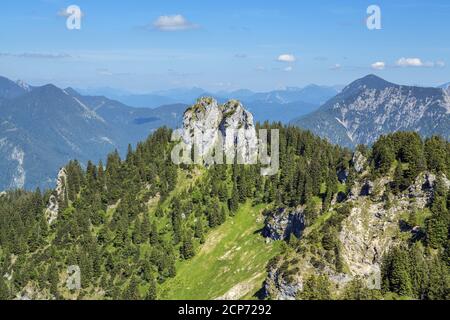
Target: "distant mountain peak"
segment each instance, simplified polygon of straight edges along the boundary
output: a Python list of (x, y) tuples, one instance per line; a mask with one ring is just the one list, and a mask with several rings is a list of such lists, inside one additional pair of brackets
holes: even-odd
[(351, 84), (344, 88), (343, 92), (364, 88), (371, 89), (381, 90), (387, 87), (393, 86), (397, 86), (397, 85), (389, 82), (380, 77), (377, 76), (373, 74), (370, 74), (353, 82)]
[(35, 97), (42, 97), (46, 99), (50, 99), (51, 100), (55, 98), (61, 98), (65, 96), (69, 96), (71, 95), (64, 90), (52, 84), (47, 84), (39, 87), (35, 87), (29, 94)]
[(68, 88), (64, 89), (65, 92), (72, 96), (80, 96), (80, 93), (71, 87), (66, 87)]
[(416, 131), (424, 137), (439, 135), (450, 140), (450, 99), (445, 89), (405, 86), (391, 83), (375, 75), (369, 75), (351, 83), (339, 94), (320, 107), (318, 111), (293, 121), (302, 128), (310, 130), (319, 135), (328, 139), (332, 142), (347, 147), (355, 147), (359, 144), (372, 144), (379, 136), (399, 131)]
[(439, 87), (439, 88), (446, 89), (450, 90), (450, 82), (444, 84), (440, 86)]
[(24, 94), (28, 91), (17, 83), (5, 77), (0, 76), (0, 98), (11, 99), (15, 98)]
[(29, 84), (22, 80), (17, 80), (16, 83), (17, 85), (26, 91), (29, 92), (32, 90), (31, 86)]

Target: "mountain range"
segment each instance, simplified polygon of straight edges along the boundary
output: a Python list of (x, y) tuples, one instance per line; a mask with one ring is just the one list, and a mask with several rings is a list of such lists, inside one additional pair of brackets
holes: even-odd
[[(131, 107), (117, 100), (98, 95), (85, 95), (71, 88), (62, 89), (50, 84), (38, 87), (31, 86), (22, 81), (15, 82), (0, 76), (0, 190), (19, 188), (31, 189), (38, 186), (42, 188), (53, 187), (58, 168), (72, 159), (78, 159), (84, 166), (89, 159), (98, 161), (115, 148), (123, 155), (128, 146), (144, 139), (156, 129), (162, 126), (173, 128), (180, 127), (186, 104), (176, 102), (193, 100), (207, 93), (200, 88), (159, 91), (154, 95), (165, 98), (159, 102), (173, 103), (155, 108)], [(339, 92), (339, 88), (331, 87), (310, 86), (303, 88), (289, 88), (260, 94), (249, 90), (240, 90), (232, 92), (219, 92), (212, 96), (220, 103), (225, 103), (227, 95), (243, 102), (254, 117), (255, 121), (278, 121), (292, 124), (311, 131), (333, 143), (352, 148), (360, 144), (372, 144), (379, 136), (398, 131), (416, 131), (424, 137), (440, 135), (448, 140), (450, 136), (450, 93), (445, 88), (427, 88), (396, 85), (373, 75), (369, 75), (352, 83)], [(322, 100), (327, 102), (318, 107)]]
[(294, 120), (292, 124), (311, 131), (322, 137), (326, 138), (331, 142), (343, 146), (353, 148), (359, 144), (372, 144), (379, 136), (398, 131), (414, 131), (425, 137), (438, 135), (450, 140), (450, 96), (448, 90), (440, 88), (431, 88), (397, 85), (384, 80), (374, 75), (369, 75), (350, 84), (340, 93), (320, 107), (317, 111)]
[(221, 91), (214, 93), (209, 92), (201, 88), (196, 87), (188, 89), (183, 88), (152, 92), (147, 94), (134, 94), (115, 91), (109, 88), (84, 90), (76, 90), (86, 94), (102, 94), (128, 105), (136, 107), (147, 108), (154, 108), (166, 104), (173, 104), (177, 103), (192, 104), (199, 98), (205, 96), (210, 96), (223, 103), (231, 99), (236, 99), (242, 101), (253, 114), (256, 121), (278, 121), (286, 123), (294, 118), (314, 111), (322, 104), (334, 96), (341, 90), (340, 86), (331, 87), (327, 86), (310, 85), (303, 88), (293, 87), (265, 92), (255, 92), (247, 89), (243, 89), (234, 91)]
[(53, 186), (58, 169), (71, 159), (77, 159), (83, 164), (89, 159), (101, 160), (109, 152), (116, 149), (123, 155), (129, 143), (133, 144), (145, 138), (157, 128), (164, 126), (175, 127), (180, 121), (186, 106), (181, 104), (170, 105), (155, 109), (133, 108), (101, 96), (84, 96), (70, 88), (62, 89), (50, 84), (39, 87), (32, 87), (0, 77), (0, 158), (0, 190), (15, 188), (45, 188)]
[(450, 87), (450, 82), (445, 84), (444, 84), (439, 87), (440, 88), (445, 89), (449, 89)]
[[(111, 152), (105, 166), (90, 165), (85, 169), (72, 160), (59, 171), (57, 187), (49, 192), (0, 192), (0, 300), (252, 300), (367, 300), (447, 300), (450, 286), (449, 233), (450, 142), (437, 137), (425, 141), (415, 132), (392, 133), (377, 141), (373, 147), (359, 148), (354, 152), (332, 144), (306, 131), (290, 126), (267, 124), (266, 128), (279, 130), (283, 142), (279, 165), (274, 176), (265, 176), (258, 165), (176, 165), (170, 160), (173, 148), (172, 129), (160, 128), (128, 153), (124, 161)], [(225, 132), (224, 150), (241, 149), (246, 160), (257, 140), (253, 115), (236, 99), (220, 105), (214, 98), (204, 97), (185, 111), (180, 138), (188, 146), (186, 156), (193, 143), (200, 147), (201, 155), (209, 155), (220, 144), (219, 133)], [(229, 129), (247, 129), (239, 140)], [(197, 129), (204, 135), (199, 141), (194, 135)], [(64, 90), (70, 97), (75, 98), (71, 90)], [(101, 117), (85, 110), (89, 117)]]

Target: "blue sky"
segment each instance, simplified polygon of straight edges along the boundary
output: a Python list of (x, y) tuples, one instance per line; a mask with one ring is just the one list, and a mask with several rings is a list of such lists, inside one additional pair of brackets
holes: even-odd
[[(246, 88), (257, 90), (267, 90), (289, 86), (302, 86), (312, 83), (327, 85), (346, 84), (371, 72), (396, 83), (433, 86), (450, 81), (450, 43), (448, 39), (450, 4), (449, 0), (376, 0), (256, 1), (252, 0), (228, 1), (194, 0), (129, 0), (125, 1), (91, 0), (21, 0), (17, 1), (3, 1), (0, 10), (0, 74), (13, 79), (22, 79), (36, 85), (48, 83), (79, 88), (110, 87), (137, 92), (147, 92), (162, 89), (197, 86), (213, 91)], [(83, 11), (81, 30), (67, 30), (63, 10), (74, 3)], [(370, 30), (366, 27), (367, 7), (374, 3), (381, 8), (382, 30)], [(286, 61), (278, 61), (283, 54)]]

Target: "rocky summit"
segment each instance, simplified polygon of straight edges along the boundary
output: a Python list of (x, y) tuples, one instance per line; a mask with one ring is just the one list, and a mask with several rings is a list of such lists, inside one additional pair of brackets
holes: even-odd
[(353, 148), (359, 144), (372, 144), (379, 136), (398, 131), (414, 131), (425, 137), (440, 135), (446, 139), (450, 139), (450, 96), (448, 90), (441, 88), (429, 88), (397, 85), (384, 80), (374, 75), (369, 75), (350, 84), (339, 94), (326, 103), (316, 111), (293, 121), (294, 124), (302, 128), (307, 129), (339, 145)]
[(241, 152), (243, 163), (250, 163), (254, 158), (258, 141), (254, 124), (253, 115), (245, 109), (239, 101), (231, 100), (220, 106), (215, 99), (209, 97), (199, 98), (196, 104), (187, 109), (184, 115), (183, 122), (183, 140), (187, 146), (195, 146), (198, 150), (198, 154), (202, 157), (207, 156), (219, 144), (226, 155), (233, 154), (235, 149)]

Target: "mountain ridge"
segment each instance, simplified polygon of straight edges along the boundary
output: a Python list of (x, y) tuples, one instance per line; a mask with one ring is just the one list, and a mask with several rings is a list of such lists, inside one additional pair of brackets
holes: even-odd
[(58, 168), (71, 159), (77, 159), (83, 164), (90, 159), (102, 160), (110, 151), (117, 149), (124, 155), (129, 143), (134, 143), (145, 138), (154, 130), (162, 126), (176, 127), (181, 124), (182, 110), (186, 109), (182, 104), (163, 107), (154, 110), (130, 107), (105, 97), (84, 96), (71, 88), (62, 89), (50, 84), (28, 90), (23, 89), (13, 81), (3, 78), (4, 87), (0, 87), (0, 142), (0, 156), (0, 190), (11, 188), (24, 188), (31, 189), (38, 186), (45, 189), (54, 185), (54, 179)]
[(380, 135), (400, 131), (417, 131), (424, 137), (435, 135), (442, 135), (445, 139), (450, 139), (450, 101), (448, 93), (443, 89), (428, 87), (405, 86), (394, 84), (374, 75), (369, 75), (351, 83), (339, 94), (331, 99), (314, 112), (310, 114), (294, 120), (290, 123), (310, 130), (334, 143), (353, 148), (360, 144), (372, 144)]

